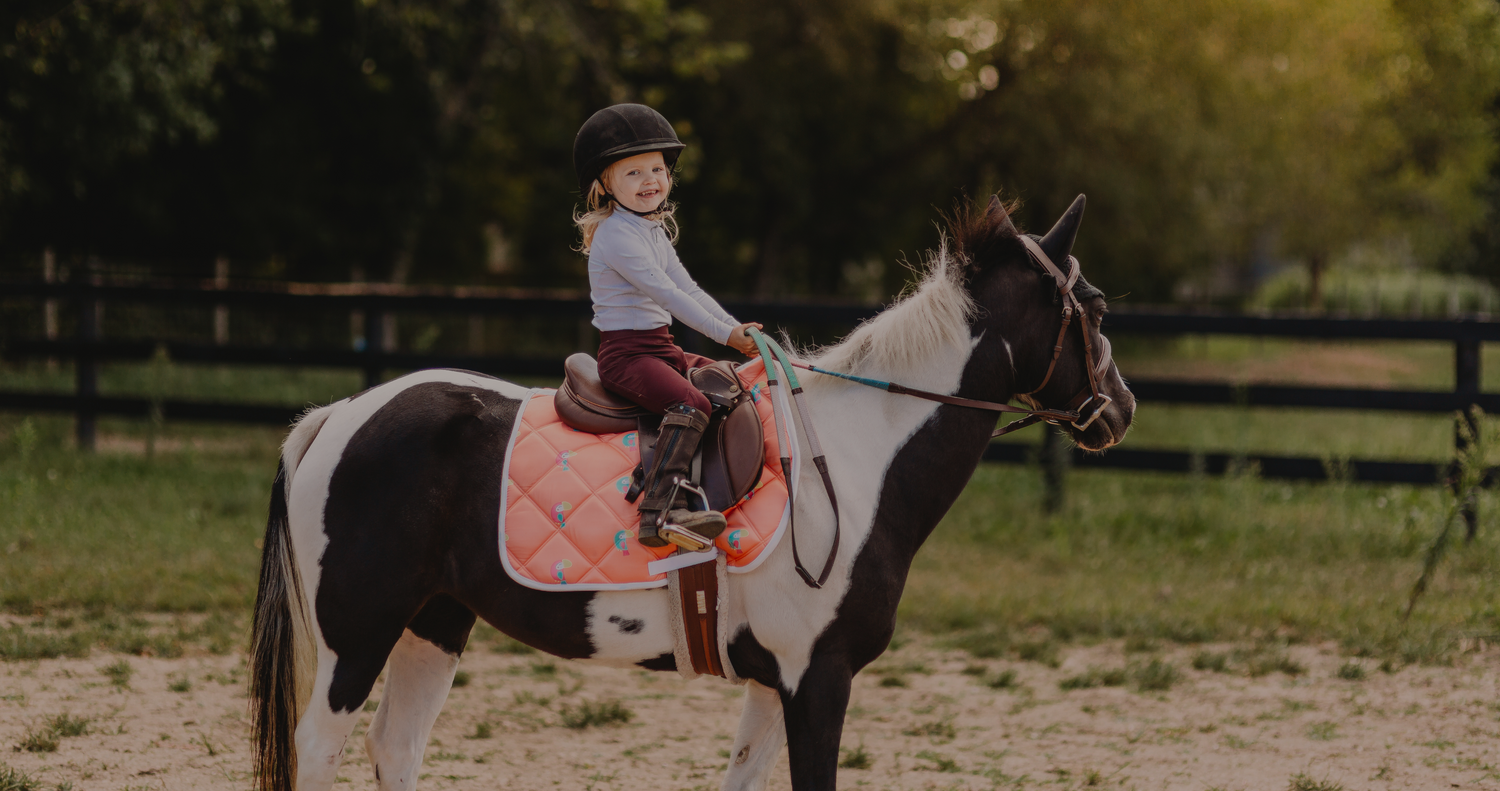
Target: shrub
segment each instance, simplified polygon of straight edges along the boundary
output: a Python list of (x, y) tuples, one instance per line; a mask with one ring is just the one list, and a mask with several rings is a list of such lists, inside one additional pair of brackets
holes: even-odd
[(1350, 661), (1341, 665), (1336, 672), (1336, 677), (1345, 680), (1358, 681), (1366, 679), (1366, 672), (1364, 666), (1357, 662)]

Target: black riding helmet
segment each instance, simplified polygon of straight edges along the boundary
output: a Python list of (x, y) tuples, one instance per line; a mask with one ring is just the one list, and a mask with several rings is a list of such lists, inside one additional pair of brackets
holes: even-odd
[(610, 164), (633, 155), (656, 151), (661, 152), (668, 169), (674, 166), (680, 152), (686, 146), (678, 138), (670, 123), (654, 109), (641, 104), (619, 104), (597, 111), (582, 126), (575, 139), (573, 157), (581, 193), (586, 197), (590, 186)]

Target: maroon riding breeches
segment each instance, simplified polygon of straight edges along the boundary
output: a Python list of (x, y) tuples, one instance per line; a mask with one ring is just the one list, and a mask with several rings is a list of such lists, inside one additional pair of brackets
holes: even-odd
[(685, 403), (707, 414), (712, 410), (706, 397), (686, 379), (687, 370), (712, 364), (713, 359), (686, 352), (676, 345), (666, 326), (650, 330), (601, 331), (601, 342), (597, 357), (599, 377), (604, 387), (656, 413), (664, 413), (670, 407)]

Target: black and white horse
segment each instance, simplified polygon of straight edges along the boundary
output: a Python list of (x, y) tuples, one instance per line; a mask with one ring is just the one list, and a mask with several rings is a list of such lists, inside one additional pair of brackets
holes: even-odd
[[(476, 616), (526, 644), (560, 657), (655, 670), (675, 669), (668, 590), (544, 593), (513, 582), (502, 568), (497, 527), (506, 447), (524, 388), (485, 375), (433, 369), (406, 376), (306, 414), (285, 441), (265, 542), (252, 650), (257, 787), (266, 791), (323, 791), (333, 786), (345, 743), (378, 676), (388, 666), (387, 684), (365, 742), (381, 789), (414, 789), (428, 736), (443, 704)], [(729, 658), (749, 689), (724, 789), (762, 789), (783, 745), (789, 744), (792, 786), (801, 790), (834, 788), (840, 738), (853, 676), (885, 650), (893, 633), (898, 602), (916, 552), (971, 478), (996, 422), (991, 412), (886, 393), (810, 373), (802, 379), (831, 469), (844, 532), (830, 580), (818, 591), (794, 574), (790, 543), (783, 540), (754, 572), (729, 575)], [(1062, 323), (1055, 281), (1030, 259), (1002, 203), (994, 199), (987, 210), (955, 217), (949, 242), (933, 256), (920, 287), (844, 339), (809, 357), (821, 367), (977, 399), (1005, 402), (1043, 382)], [(1089, 318), (1068, 330), (1053, 374), (1026, 402), (1058, 407), (1089, 386), (1083, 337), (1108, 350), (1097, 329), (1105, 307), (1101, 293), (1080, 279), (1073, 290)], [(832, 544), (833, 512), (811, 465), (803, 465), (796, 506), (801, 551), (820, 559)], [(1121, 440), (1131, 421), (1135, 402), (1111, 361), (1099, 385), (1113, 403), (1086, 430), (1069, 429), (1078, 446), (1099, 451)], [(1039, 243), (1051, 261), (1067, 263), (1082, 211), (1082, 197)]]

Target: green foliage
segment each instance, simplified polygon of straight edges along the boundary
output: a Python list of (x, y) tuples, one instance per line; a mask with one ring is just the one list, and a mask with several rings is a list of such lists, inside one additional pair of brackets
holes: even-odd
[(45, 791), (46, 785), (28, 775), (0, 762), (0, 791)]
[(125, 658), (113, 663), (99, 668), (100, 672), (107, 677), (114, 686), (123, 688), (128, 686), (134, 672), (132, 665)]
[(867, 770), (873, 767), (874, 759), (862, 744), (854, 749), (840, 747), (842, 755), (837, 766), (844, 769)]
[(17, 744), (15, 750), (38, 753), (58, 751), (59, 743), (58, 735), (46, 729), (28, 730)]
[(1468, 416), (1458, 412), (1455, 418), (1460, 438), (1456, 475), (1439, 530), (1425, 554), (1421, 572), (1412, 589), (1402, 618), (1409, 618), (1419, 599), (1430, 585), (1440, 563), (1447, 551), (1455, 526), (1461, 522), (1464, 508), (1477, 502), (1478, 493), (1488, 470), (1487, 461), (1490, 449), (1495, 443), (1495, 428), (1486, 420), (1482, 410), (1476, 405)]
[(1123, 668), (1104, 669), (1091, 667), (1086, 672), (1062, 679), (1059, 683), (1059, 689), (1063, 691), (1101, 687), (1123, 686), (1128, 678), (1127, 671)]
[(1336, 677), (1344, 680), (1357, 681), (1361, 681), (1366, 678), (1367, 672), (1364, 666), (1358, 662), (1350, 661), (1340, 665), (1336, 672)]
[(86, 735), (89, 731), (91, 719), (84, 717), (75, 717), (67, 713), (63, 713), (53, 717), (45, 723), (47, 729), (58, 736), (65, 738)]
[(1014, 689), (1017, 685), (1017, 675), (1015, 671), (1010, 668), (983, 679), (983, 683), (988, 687), (992, 689)]
[(1344, 791), (1345, 787), (1341, 784), (1327, 779), (1316, 779), (1305, 773), (1298, 773), (1289, 780), (1288, 791)]
[(956, 738), (956, 729), (949, 720), (938, 720), (916, 725), (903, 729), (902, 733), (909, 736), (921, 736), (928, 737), (936, 741), (950, 741)]
[(1149, 662), (1131, 668), (1130, 674), (1138, 690), (1143, 692), (1154, 691), (1165, 691), (1171, 688), (1180, 678), (1180, 673), (1172, 664), (1153, 658)]
[(574, 132), (591, 111), (617, 100), (645, 101), (664, 110), (688, 145), (677, 174), (684, 257), (712, 290), (767, 295), (800, 292), (883, 299), (903, 284), (896, 253), (932, 246), (931, 207), (999, 188), (1027, 199), (1020, 219), (1041, 230), (1082, 190), (1094, 207), (1078, 250), (1092, 277), (1111, 291), (1162, 299), (1217, 260), (1246, 269), (1252, 257), (1281, 254), (1320, 265), (1358, 240), (1405, 239), (1424, 262), (1453, 260), (1485, 213), (1480, 187), (1495, 156), (1489, 104), (1497, 89), (1495, 8), (1460, 0), (1326, 3), (1022, 2), (765, 3), (607, 4), (584, 2), (287, 3), (282, 0), (157, 0), (101, 5), (18, 0), (0, 10), (0, 84), (6, 85), (0, 128), (0, 261), (13, 268), (51, 243), (71, 262), (89, 253), (203, 263), (224, 251), (246, 275), (345, 279), (357, 263), (371, 278), (581, 286), (582, 270), (568, 218), (576, 202), (569, 151)]
[(962, 767), (952, 758), (930, 750), (924, 750), (916, 753), (916, 758), (931, 762), (932, 766), (919, 766), (918, 768), (930, 771), (945, 772), (962, 772)]
[(604, 701), (584, 701), (576, 707), (565, 705), (559, 709), (560, 724), (572, 729), (584, 729), (591, 726), (623, 725), (633, 719), (634, 713), (621, 702), (617, 700), (608, 700)]

